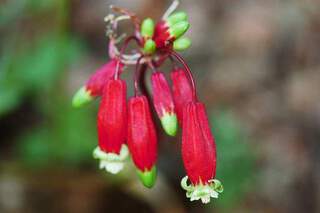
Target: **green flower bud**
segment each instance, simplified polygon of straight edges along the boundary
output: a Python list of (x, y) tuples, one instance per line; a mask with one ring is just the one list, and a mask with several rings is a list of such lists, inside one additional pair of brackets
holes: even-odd
[(147, 39), (144, 45), (143, 50), (143, 51), (148, 54), (153, 54), (151, 53), (155, 52), (156, 48), (156, 44), (155, 43), (152, 39), (148, 39), (148, 41)]
[(170, 30), (170, 35), (174, 37), (176, 39), (177, 39), (183, 35), (188, 29), (190, 25), (189, 24), (187, 21), (181, 21), (181, 22), (174, 24), (171, 28), (170, 26), (169, 32)]
[(156, 180), (157, 172), (156, 166), (153, 166), (151, 170), (149, 171), (145, 171), (143, 172), (139, 170), (137, 170), (137, 173), (139, 178), (145, 187), (150, 188), (152, 188), (154, 185)]
[(151, 18), (148, 18), (144, 19), (141, 25), (141, 35), (144, 37), (149, 37), (151, 38), (153, 36), (154, 32), (155, 25), (153, 20)]
[(183, 37), (181, 38), (180, 38), (174, 41), (173, 44), (173, 49), (177, 51), (181, 51), (185, 50), (191, 46), (191, 40), (189, 38)]
[(186, 13), (184, 12), (178, 12), (174, 13), (167, 18), (167, 20), (166, 20), (169, 26), (169, 27), (174, 25), (174, 24), (178, 23), (182, 21), (186, 21), (187, 19), (188, 18)]

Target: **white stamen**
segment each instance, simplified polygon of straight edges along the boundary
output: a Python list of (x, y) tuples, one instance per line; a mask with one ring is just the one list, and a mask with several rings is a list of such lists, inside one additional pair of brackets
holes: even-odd
[(179, 4), (180, 3), (179, 0), (174, 0), (167, 10), (162, 17), (163, 20), (167, 19), (171, 14), (175, 11)]

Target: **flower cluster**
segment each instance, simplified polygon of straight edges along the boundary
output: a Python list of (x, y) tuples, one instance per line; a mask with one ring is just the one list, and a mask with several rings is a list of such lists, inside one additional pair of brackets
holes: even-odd
[[(182, 179), (181, 184), (182, 188), (186, 190), (186, 195), (191, 201), (200, 200), (204, 203), (208, 203), (211, 198), (216, 198), (224, 190), (219, 180), (214, 179), (216, 174), (216, 148), (214, 138), (211, 132), (204, 104), (198, 100), (195, 84), (191, 71), (185, 61), (176, 51), (186, 50), (191, 45), (191, 41), (183, 36), (189, 27), (186, 13), (169, 11), (161, 20), (156, 23), (150, 18), (140, 21), (133, 13), (121, 8), (113, 7), (114, 11), (121, 14), (118, 16), (110, 15), (105, 19), (108, 23), (107, 34), (109, 38), (109, 53), (111, 60), (93, 73), (87, 82), (74, 96), (73, 105), (79, 107), (93, 100), (97, 97), (101, 97), (97, 120), (98, 138), (98, 146), (93, 153), (93, 157), (100, 160), (100, 168), (114, 174), (121, 171), (127, 158), (130, 154), (136, 168), (138, 176), (144, 186), (150, 188), (155, 184), (157, 172), (156, 166), (157, 156), (157, 134), (150, 107), (153, 106), (164, 130), (169, 136), (175, 136), (180, 125), (182, 129), (182, 157), (187, 176)], [(120, 51), (116, 46), (119, 39), (115, 32), (119, 21), (129, 19), (135, 25), (135, 34), (126, 38)], [(121, 79), (121, 73), (132, 64), (136, 66), (133, 74), (134, 96), (127, 100), (127, 82)], [(167, 81), (165, 73), (158, 70), (167, 58), (174, 64), (170, 72), (171, 84)], [(135, 41), (138, 47), (133, 54), (123, 54), (131, 40)], [(145, 74), (147, 70), (151, 70), (151, 95), (145, 87)], [(178, 61), (182, 66), (177, 66)]]

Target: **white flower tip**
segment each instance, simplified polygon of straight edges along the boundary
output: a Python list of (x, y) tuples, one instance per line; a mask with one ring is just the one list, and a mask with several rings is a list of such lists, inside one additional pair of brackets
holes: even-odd
[(186, 194), (187, 198), (190, 198), (190, 201), (200, 200), (205, 204), (209, 203), (211, 198), (218, 198), (220, 192), (221, 193), (223, 190), (223, 188), (220, 181), (216, 180), (210, 180), (208, 184), (204, 184), (192, 185), (193, 184), (187, 185), (187, 181), (188, 177), (187, 176), (183, 178), (181, 182), (181, 186), (188, 192)]
[(206, 196), (201, 198), (202, 203), (206, 204), (210, 202), (210, 196)]
[(219, 193), (215, 191), (211, 191), (210, 196), (210, 197), (214, 198), (218, 198), (219, 194)]
[(104, 17), (104, 21), (107, 22), (108, 22), (114, 19), (114, 15), (112, 14), (108, 14), (108, 15)]
[(111, 173), (112, 174), (116, 174), (118, 173), (123, 169), (124, 165), (122, 162), (110, 162), (102, 160), (101, 160), (99, 165), (100, 169), (105, 169), (106, 171)]
[(128, 149), (126, 145), (122, 145), (121, 150), (119, 155), (118, 155), (114, 153), (107, 153), (103, 151), (98, 147), (94, 149), (93, 153), (93, 157), (100, 160), (99, 167), (100, 169), (104, 169), (112, 174), (116, 174), (120, 172), (123, 168), (124, 166), (124, 162), (127, 158), (129, 154), (129, 153)]

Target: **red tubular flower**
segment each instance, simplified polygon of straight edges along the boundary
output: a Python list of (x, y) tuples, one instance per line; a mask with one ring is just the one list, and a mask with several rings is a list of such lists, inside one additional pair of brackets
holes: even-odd
[[(182, 137), (182, 156), (185, 168), (188, 176), (182, 179), (181, 185), (187, 192), (187, 196), (192, 201), (201, 199), (203, 203), (208, 203), (211, 197), (217, 198), (219, 193), (223, 192), (223, 187), (219, 181), (214, 179), (216, 172), (216, 148), (213, 136), (211, 133), (209, 124), (206, 113), (204, 104), (202, 103), (193, 101), (187, 104), (184, 109), (183, 114)], [(192, 185), (187, 186), (187, 179), (190, 179)]]
[(185, 105), (191, 101), (192, 101), (192, 88), (189, 81), (187, 76), (182, 68), (177, 68), (171, 72), (172, 87), (173, 95), (174, 102), (178, 120), (180, 124), (182, 126), (183, 108)]
[(108, 153), (110, 152), (118, 154), (120, 153), (121, 145), (125, 143), (126, 139), (127, 123), (126, 93), (126, 83), (122, 80), (112, 80), (114, 79), (108, 81), (105, 87), (98, 113), (98, 126), (99, 146), (101, 150)]
[(149, 188), (153, 186), (155, 182), (156, 176), (156, 167), (155, 165), (157, 157), (157, 139), (156, 132), (151, 116), (149, 105), (146, 96), (138, 96), (130, 99), (128, 106), (128, 144), (131, 155), (137, 170), (138, 175), (144, 185)]
[(157, 71), (152, 74), (151, 78), (153, 94), (153, 100), (156, 111), (161, 121), (161, 123), (165, 131), (168, 135), (175, 136), (177, 131), (177, 119), (175, 111), (175, 108), (172, 96), (169, 85), (165, 78), (164, 74), (161, 72)]
[(128, 152), (125, 144), (126, 140), (127, 128), (127, 118), (126, 95), (126, 83), (122, 80), (116, 80), (112, 79), (107, 81), (106, 85), (105, 85), (99, 109), (97, 122), (98, 132), (99, 146), (94, 152), (95, 157), (101, 160), (100, 167), (103, 168), (112, 173), (116, 173), (120, 171), (123, 167), (122, 159), (123, 161), (128, 154)]
[[(96, 97), (102, 95), (103, 89), (106, 82), (114, 76), (116, 69), (118, 61), (119, 60), (113, 59), (112, 60), (105, 64), (97, 70), (96, 71), (96, 72), (91, 75), (89, 79), (83, 87), (78, 90), (73, 99), (73, 106), (75, 107), (79, 107), (86, 103), (90, 102), (92, 100)], [(121, 73), (122, 72), (123, 64), (119, 62), (119, 73)]]

